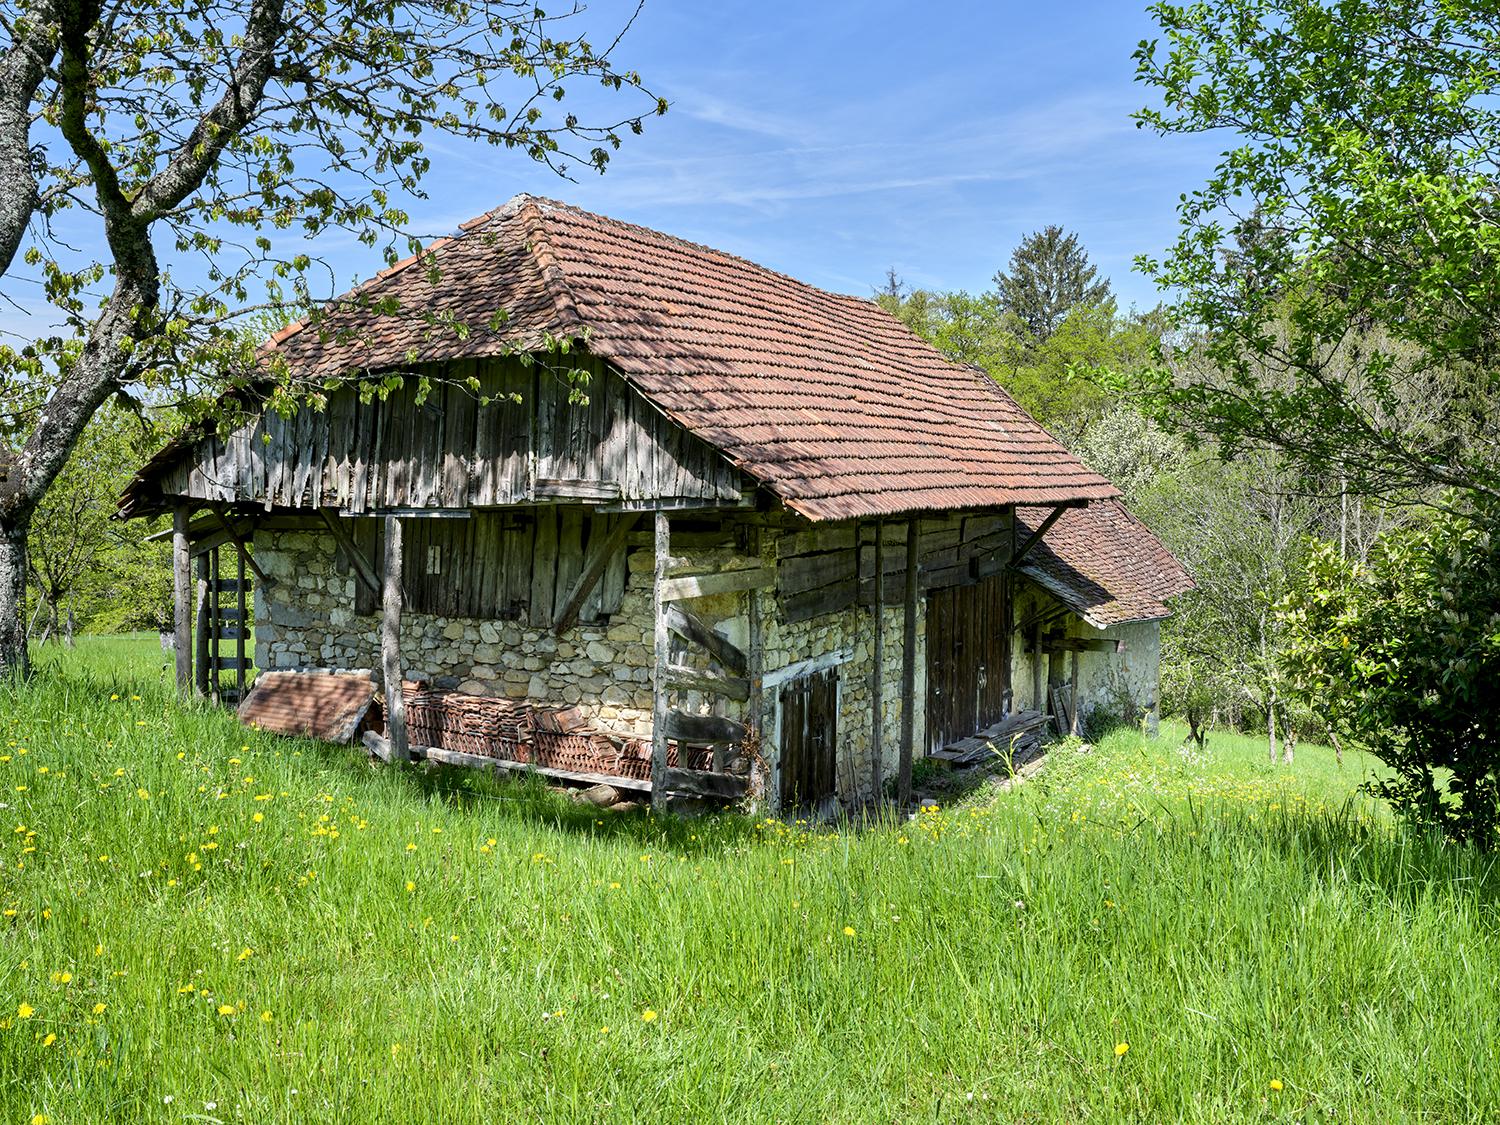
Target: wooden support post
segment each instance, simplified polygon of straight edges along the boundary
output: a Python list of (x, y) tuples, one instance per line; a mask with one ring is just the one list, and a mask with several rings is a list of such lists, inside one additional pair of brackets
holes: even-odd
[(902, 683), (903, 704), (898, 782), (898, 806), (903, 810), (910, 804), (915, 732), (915, 689), (919, 537), (918, 520), (913, 516), (907, 526)]
[(874, 632), (872, 646), (871, 698), (872, 704), (872, 758), (871, 773), (872, 799), (878, 806), (883, 800), (883, 685), (884, 663), (883, 618), (884, 559), (883, 544), (883, 519), (877, 518), (875, 522), (873, 607), (872, 614)]
[(247, 653), (246, 649), (247, 635), (251, 623), (247, 608), (246, 586), (247, 582), (246, 564), (249, 559), (248, 554), (242, 547), (237, 553), (238, 564), (237, 568), (238, 588), (237, 597), (238, 619), (236, 627), (236, 703), (244, 702), (247, 668)]
[(655, 513), (654, 536), (655, 553), (653, 598), (654, 614), (653, 729), (652, 764), (652, 807), (659, 812), (665, 808), (668, 761), (668, 696), (667, 668), (669, 657), (669, 631), (666, 615), (667, 605), (664, 596), (670, 557), (670, 523), (666, 512), (659, 511)]
[(179, 691), (186, 696), (192, 689), (192, 588), (190, 568), (190, 546), (188, 538), (189, 510), (184, 504), (174, 508), (172, 537), (173, 549), (174, 620), (174, 639), (176, 680)]
[(410, 759), (405, 716), (399, 636), (402, 607), (402, 527), (399, 517), (389, 514), (385, 518), (385, 538), (381, 634), (381, 656), (386, 705), (387, 738), (393, 761), (406, 761)]
[(1079, 698), (1079, 675), (1080, 653), (1076, 650), (1071, 653), (1069, 694), (1070, 700), (1069, 714), (1070, 718), (1070, 734), (1077, 735), (1081, 733)]
[(1043, 675), (1041, 675), (1041, 661), (1046, 660), (1047, 656), (1041, 649), (1041, 622), (1039, 618), (1036, 625), (1032, 625), (1032, 706), (1047, 715), (1047, 696), (1043, 692)]
[(211, 582), (210, 554), (203, 554), (198, 557), (198, 573), (196, 587), (196, 633), (194, 649), (194, 671), (196, 692), (200, 695), (208, 695), (211, 665), (214, 657), (210, 650), (209, 605)]
[(209, 639), (206, 655), (209, 697), (215, 706), (219, 706), (221, 696), (219, 668), (219, 659), (221, 647), (221, 572), (219, 551), (209, 552), (209, 576), (206, 605), (208, 617)]
[(347, 531), (340, 525), (337, 513), (320, 507), (319, 514), (337, 544), (348, 557), (357, 579), (366, 585), (372, 595), (381, 596), (381, 584), (377, 579), (373, 568)]

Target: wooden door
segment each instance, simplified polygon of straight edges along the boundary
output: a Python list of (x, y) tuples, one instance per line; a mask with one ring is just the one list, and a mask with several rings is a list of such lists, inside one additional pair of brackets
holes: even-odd
[(1010, 632), (1007, 578), (1003, 575), (996, 575), (971, 585), (932, 590), (927, 597), (927, 745), (930, 752), (967, 737), (1001, 720), (1010, 705)]
[(809, 674), (787, 682), (780, 690), (780, 797), (782, 810), (789, 810), (814, 804), (836, 793), (836, 780), (838, 679), (837, 668)]

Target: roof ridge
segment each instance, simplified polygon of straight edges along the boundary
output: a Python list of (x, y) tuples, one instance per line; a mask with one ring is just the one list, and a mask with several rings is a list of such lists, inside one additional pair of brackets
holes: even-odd
[(536, 266), (565, 330), (589, 327), (579, 311), (579, 304), (568, 280), (559, 256), (553, 248), (545, 227), (541, 205), (544, 201), (529, 195), (516, 197), (511, 202), (522, 201), (512, 217), (519, 218), (527, 235), (525, 247)]

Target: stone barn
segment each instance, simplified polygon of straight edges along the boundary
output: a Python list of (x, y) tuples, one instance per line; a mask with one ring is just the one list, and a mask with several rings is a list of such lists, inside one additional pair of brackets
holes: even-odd
[(901, 780), (915, 757), (969, 755), (982, 737), (1079, 727), (1096, 711), (1151, 718), (1157, 705), (1158, 622), (1190, 580), (1157, 538), (1121, 505), (1117, 488), (1071, 455), (982, 372), (951, 362), (871, 301), (822, 291), (734, 256), (548, 200), (519, 196), (273, 338), (264, 357), (321, 391), (316, 404), (285, 413), (250, 400), (232, 421), (187, 431), (143, 467), (122, 500), (125, 517), (173, 514), (179, 681), (220, 697), (244, 688), (253, 664), (261, 679), (243, 711), (365, 741), (380, 754), (535, 769), (567, 781), (610, 777), (649, 792), (761, 797), (772, 811), (864, 802)]

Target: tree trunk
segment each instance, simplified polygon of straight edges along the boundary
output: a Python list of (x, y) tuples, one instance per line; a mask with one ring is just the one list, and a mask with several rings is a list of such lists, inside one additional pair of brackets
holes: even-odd
[(71, 602), (66, 613), (65, 622), (64, 641), (67, 648), (71, 649), (75, 647), (75, 635), (76, 621), (73, 608)]
[(20, 520), (0, 519), (0, 675), (14, 674), (25, 675), (29, 670), (27, 645), (24, 625), (26, 596), (28, 517)]
[(1295, 749), (1298, 738), (1296, 727), (1288, 726), (1283, 739), (1283, 753), (1282, 760), (1284, 765), (1292, 765), (1294, 761)]
[(1274, 766), (1278, 762), (1276, 717), (1275, 712), (1275, 700), (1273, 696), (1267, 707), (1267, 722), (1269, 749), (1269, 761)]

